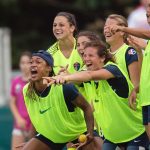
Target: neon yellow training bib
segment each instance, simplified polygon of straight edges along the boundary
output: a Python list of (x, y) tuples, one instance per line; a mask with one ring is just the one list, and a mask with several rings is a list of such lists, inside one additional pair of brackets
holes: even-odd
[(69, 73), (76, 73), (74, 72), (81, 70), (79, 69), (83, 66), (83, 62), (81, 57), (78, 52), (76, 48), (76, 40), (74, 40), (74, 47), (71, 54), (69, 58), (66, 58), (61, 51), (59, 46), (59, 42), (57, 42), (51, 46), (48, 50), (49, 53), (53, 56), (54, 60), (54, 73), (57, 74), (58, 74), (58, 73), (61, 68), (61, 66), (65, 67), (68, 63), (69, 66), (68, 69)]
[(149, 41), (144, 53), (142, 65), (141, 75), (140, 82), (140, 105), (143, 106), (150, 105), (150, 90), (149, 92), (150, 88), (150, 41)]
[[(99, 123), (98, 126), (100, 126), (105, 137), (107, 139), (114, 143), (121, 143), (129, 141), (137, 137), (142, 134), (145, 130), (143, 125), (142, 122), (142, 114), (141, 109), (137, 109), (137, 111), (132, 110), (129, 106), (128, 103), (128, 98), (123, 98), (118, 96), (113, 90), (108, 83), (107, 80), (101, 80), (97, 89), (97, 98), (95, 102), (94, 100), (94, 105), (97, 116), (97, 122)], [(119, 68), (127, 80), (129, 88), (129, 94), (133, 87), (130, 80), (129, 79), (121, 69)], [(116, 65), (113, 63), (109, 63), (106, 65), (111, 64)]]
[(59, 85), (52, 85), (49, 94), (45, 97), (38, 99), (38, 95), (37, 97), (37, 101), (33, 100), (26, 96), (26, 94), (28, 87), (28, 83), (24, 88), (24, 92), (23, 90), (24, 95), (25, 103), (31, 120), (37, 132), (41, 134), (47, 138), (55, 143), (64, 143), (77, 139), (79, 135), (87, 131), (85, 120), (80, 110), (80, 108), (75, 108), (75, 112), (69, 112), (67, 107), (65, 101), (63, 93), (62, 85), (58, 86)]

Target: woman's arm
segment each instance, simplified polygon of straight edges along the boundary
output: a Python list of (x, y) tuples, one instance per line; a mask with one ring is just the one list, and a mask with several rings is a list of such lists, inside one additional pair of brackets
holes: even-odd
[(10, 108), (14, 117), (16, 121), (18, 126), (23, 129), (26, 127), (26, 120), (22, 118), (18, 111), (18, 109), (16, 105), (16, 98), (13, 96), (11, 96), (10, 104)]
[(137, 28), (132, 28), (124, 27), (123, 26), (122, 31), (137, 37), (145, 39), (150, 39), (150, 30), (148, 30)]
[(94, 120), (93, 113), (92, 109), (90, 105), (84, 98), (82, 95), (78, 95), (75, 100), (72, 101), (73, 104), (78, 107), (82, 109), (84, 113), (84, 116), (87, 128), (87, 134), (88, 132), (90, 136), (88, 137), (93, 138), (94, 123)]
[(68, 83), (72, 82), (70, 83), (80, 82), (84, 82), (92, 80), (106, 80), (112, 78), (114, 78), (114, 75), (110, 72), (105, 69), (99, 69), (101, 70), (93, 71), (84, 71), (73, 74), (68, 75), (64, 76), (55, 76), (54, 78), (56, 83), (59, 84), (59, 83), (62, 84), (66, 82)]
[(86, 71), (78, 72), (73, 74), (67, 75), (60, 75), (52, 77), (43, 77), (43, 84), (51, 85), (52, 84), (63, 84), (67, 82), (68, 83), (77, 83), (77, 82), (79, 83), (88, 81), (93, 80), (105, 80), (116, 77), (112, 74), (112, 73), (105, 69), (99, 69), (101, 70), (93, 71)]
[(130, 77), (132, 84), (133, 82), (134, 87), (137, 87), (139, 85), (140, 75), (139, 69), (139, 65), (138, 61), (134, 61), (136, 62), (131, 63), (128, 67)]
[(136, 50), (138, 57), (138, 61), (139, 71), (141, 74), (141, 70), (143, 58), (143, 51), (147, 45), (145, 40), (144, 40), (140, 38), (138, 38), (134, 36), (130, 36), (127, 38), (129, 45), (130, 45)]
[(122, 31), (137, 37), (145, 39), (150, 39), (150, 30), (147, 30), (139, 28), (133, 28), (125, 27), (116, 25), (114, 26), (110, 26), (112, 32), (115, 33), (115, 32)]

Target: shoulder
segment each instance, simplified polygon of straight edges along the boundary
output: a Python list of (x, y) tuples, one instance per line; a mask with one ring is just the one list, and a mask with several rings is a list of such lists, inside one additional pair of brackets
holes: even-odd
[(136, 50), (132, 47), (128, 47), (128, 49), (126, 51), (125, 57), (127, 65), (128, 65), (135, 61), (138, 61), (138, 56)]
[(11, 81), (13, 84), (17, 84), (18, 82), (22, 81), (22, 80), (21, 76), (16, 76), (14, 77), (13, 77)]
[(72, 84), (64, 84), (63, 86), (63, 90), (64, 98), (67, 100), (72, 100), (76, 99), (76, 98), (79, 94), (79, 93), (76, 87)]
[(133, 47), (129, 46), (126, 51), (127, 54), (130, 55), (136, 55), (137, 53), (135, 49)]
[(103, 69), (105, 69), (111, 73), (116, 77), (123, 77), (123, 75), (121, 71), (117, 65), (113, 64), (109, 64), (103, 67)]
[(76, 85), (70, 84), (65, 84), (61, 87), (63, 87), (63, 90), (64, 92), (69, 91), (78, 91), (76, 87), (74, 86)]
[(51, 46), (49, 47), (47, 51), (52, 55), (58, 51), (58, 42), (56, 42)]
[(23, 88), (23, 93), (24, 95), (27, 91), (29, 84), (28, 82)]

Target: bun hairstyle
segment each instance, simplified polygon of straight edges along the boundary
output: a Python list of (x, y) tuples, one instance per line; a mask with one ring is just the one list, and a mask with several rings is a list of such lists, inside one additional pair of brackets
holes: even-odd
[[(118, 22), (117, 25), (121, 26), (128, 27), (128, 23), (126, 18), (121, 15), (116, 14), (112, 14), (108, 16), (107, 19), (112, 19)], [(127, 40), (128, 34), (126, 33), (125, 32), (123, 38), (125, 43), (127, 43)]]
[(75, 27), (74, 34), (76, 34), (78, 29), (77, 30), (77, 26), (76, 19), (74, 15), (68, 12), (60, 12), (55, 16), (63, 16), (67, 19), (70, 24), (70, 26), (74, 26)]
[(104, 64), (105, 64), (109, 61), (114, 62), (113, 56), (109, 53), (105, 45), (102, 41), (98, 41), (100, 42), (90, 42), (86, 43), (85, 48), (85, 49), (89, 47), (92, 47), (97, 49), (97, 55), (100, 57), (105, 57)]

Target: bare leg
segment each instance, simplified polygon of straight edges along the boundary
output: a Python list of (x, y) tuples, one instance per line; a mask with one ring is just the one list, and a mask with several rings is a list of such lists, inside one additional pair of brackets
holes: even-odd
[(145, 125), (145, 129), (148, 136), (150, 142), (150, 123), (147, 124), (149, 125)]
[(53, 150), (46, 145), (46, 144), (35, 138), (32, 138), (23, 148), (22, 150)]
[(15, 150), (15, 147), (19, 145), (20, 144), (25, 142), (25, 139), (23, 135), (14, 135), (16, 134), (12, 135), (12, 150)]

